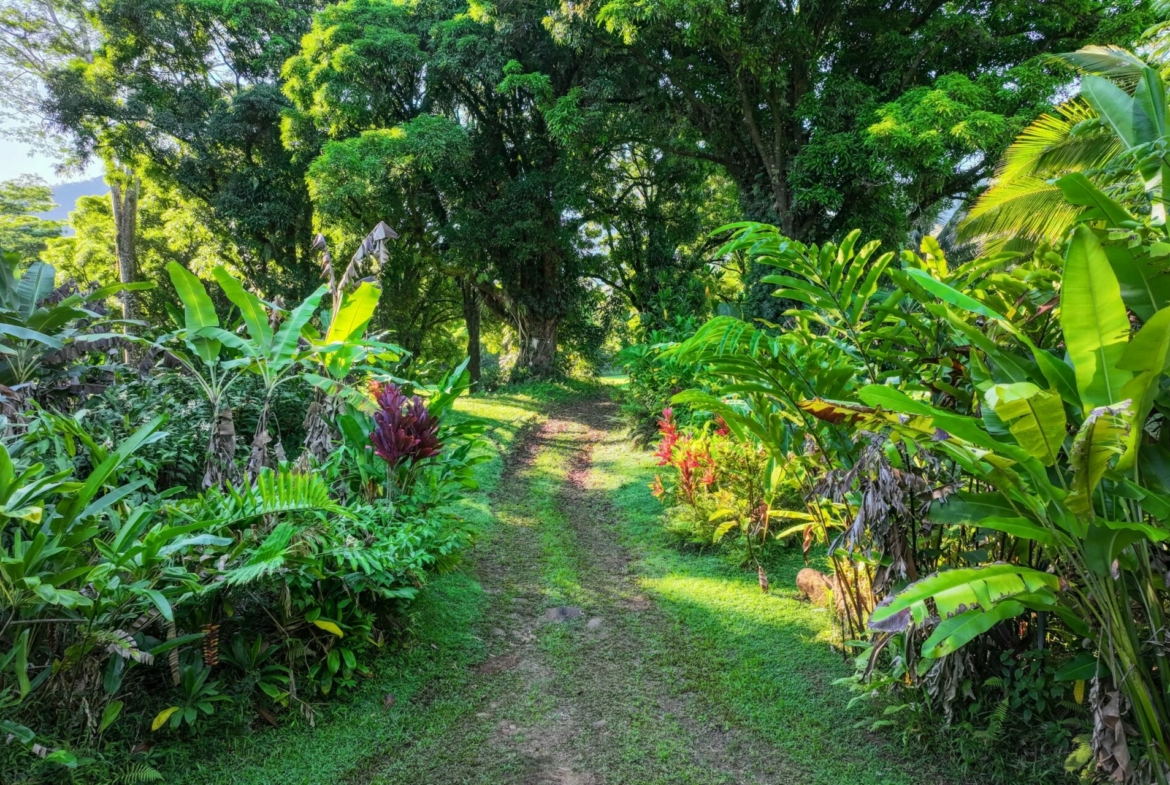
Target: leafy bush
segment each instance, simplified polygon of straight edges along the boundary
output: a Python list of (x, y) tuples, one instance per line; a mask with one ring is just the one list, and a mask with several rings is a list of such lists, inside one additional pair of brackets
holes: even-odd
[[(183, 370), (160, 367), (90, 398), (69, 415), (26, 404), (0, 441), (0, 590), (8, 602), (0, 617), (0, 732), (13, 741), (0, 753), (0, 770), (56, 779), (61, 767), (90, 769), (90, 776), (158, 773), (148, 753), (125, 753), (151, 735), (205, 732), (212, 723), (232, 727), (285, 710), (312, 716), (314, 700), (352, 688), (396, 626), (395, 616), (435, 572), (452, 567), (471, 535), (450, 504), (471, 486), (479, 426), (472, 421), (448, 422), (447, 414), (471, 383), (464, 363), (431, 387), (406, 383), (394, 423), (365, 392), (370, 374), (386, 374), (400, 354), (386, 344), (361, 337), (378, 296), (368, 284), (342, 293), (316, 329), (318, 293), (290, 313), (269, 309), (221, 269), (215, 275), (241, 316), (221, 320), (202, 284), (180, 269), (171, 271), (187, 311), (180, 331), (160, 337), (154, 357), (176, 359)], [(399, 456), (382, 449), (389, 434), (404, 437)], [(298, 467), (280, 448), (299, 449)], [(209, 443), (216, 471), (207, 471)]]

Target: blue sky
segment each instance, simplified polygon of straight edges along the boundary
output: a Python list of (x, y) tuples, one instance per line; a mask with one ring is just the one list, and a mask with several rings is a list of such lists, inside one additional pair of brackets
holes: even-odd
[(84, 172), (68, 175), (63, 178), (56, 175), (53, 170), (55, 161), (48, 157), (38, 153), (30, 154), (31, 148), (24, 143), (0, 136), (0, 180), (8, 180), (24, 174), (37, 174), (53, 186), (63, 182), (75, 182), (88, 179), (101, 174), (101, 167), (92, 165)]

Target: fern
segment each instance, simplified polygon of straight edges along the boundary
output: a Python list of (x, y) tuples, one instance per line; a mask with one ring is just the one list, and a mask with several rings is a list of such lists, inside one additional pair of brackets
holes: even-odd
[(252, 582), (281, 568), (284, 564), (289, 544), (296, 528), (288, 523), (281, 523), (272, 531), (261, 545), (242, 566), (228, 572), (225, 577), (225, 582), (229, 585), (240, 585)]
[(140, 783), (163, 782), (164, 778), (160, 772), (145, 763), (136, 763), (131, 765), (110, 781), (111, 785), (136, 785)]
[(197, 500), (195, 507), (183, 513), (194, 520), (211, 520), (227, 526), (235, 526), (261, 517), (276, 516), (296, 512), (319, 512), (345, 516), (349, 515), (347, 509), (333, 500), (330, 495), (329, 487), (321, 476), (316, 474), (304, 474), (286, 471), (276, 472), (265, 469), (259, 473), (252, 484), (239, 488), (229, 484), (223, 491), (212, 489)]

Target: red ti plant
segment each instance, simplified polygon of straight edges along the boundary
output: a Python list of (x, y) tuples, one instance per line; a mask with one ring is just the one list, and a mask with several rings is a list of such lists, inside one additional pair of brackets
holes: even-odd
[(404, 490), (412, 482), (415, 467), (420, 461), (438, 454), (442, 447), (438, 437), (439, 421), (427, 408), (423, 400), (417, 395), (408, 398), (395, 383), (373, 383), (370, 388), (379, 410), (374, 416), (375, 425), (371, 438), (375, 453), (387, 463), (387, 494), (393, 496), (394, 490)]
[(663, 416), (659, 420), (659, 429), (662, 439), (655, 453), (659, 466), (664, 466), (672, 464), (672, 455), (673, 449), (680, 437), (671, 407), (665, 407), (663, 411)]

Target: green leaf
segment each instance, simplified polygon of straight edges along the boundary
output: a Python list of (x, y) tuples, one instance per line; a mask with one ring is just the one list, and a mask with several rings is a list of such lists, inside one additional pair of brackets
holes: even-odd
[(869, 622), (870, 629), (887, 632), (905, 630), (912, 619), (918, 623), (923, 623), (929, 614), (925, 601), (932, 598), (943, 620), (978, 607), (989, 610), (1001, 601), (1047, 588), (1055, 591), (1063, 588), (1059, 577), (1024, 566), (998, 563), (985, 566), (952, 570), (933, 574), (911, 584), (897, 594), (889, 596), (875, 607)]
[[(166, 266), (173, 284), (184, 306), (184, 326), (188, 333), (193, 335), (203, 328), (220, 326), (214, 306), (203, 284), (196, 276), (176, 262), (171, 262)], [(191, 342), (196, 352), (205, 363), (210, 364), (215, 362), (220, 350), (219, 342), (206, 338), (194, 338)]]
[(18, 311), (23, 319), (27, 320), (36, 308), (37, 304), (51, 293), (55, 286), (56, 269), (51, 265), (40, 261), (32, 263), (19, 280), (16, 289)]
[(318, 618), (313, 620), (312, 623), (319, 628), (340, 638), (344, 637), (344, 633), (337, 623), (327, 620)]
[(1071, 681), (1090, 680), (1099, 675), (1101, 668), (1097, 656), (1090, 652), (1080, 652), (1057, 670), (1053, 677), (1057, 681)]
[(212, 273), (229, 300), (238, 307), (251, 338), (259, 347), (262, 352), (266, 352), (272, 343), (273, 335), (268, 313), (260, 299), (243, 287), (242, 283), (235, 278), (222, 266), (217, 266)]
[(1023, 539), (1031, 540), (1045, 546), (1056, 546), (1059, 540), (1056, 534), (1042, 527), (1030, 519), (1022, 517), (1008, 517), (992, 516), (983, 519), (976, 524), (980, 527), (1002, 532)]
[(363, 282), (357, 289), (344, 295), (341, 307), (330, 325), (325, 339), (325, 343), (346, 342), (360, 337), (375, 311), (381, 294), (381, 289), (370, 282)]
[(1003, 494), (998, 492), (983, 493), (959, 492), (932, 503), (927, 514), (927, 519), (933, 523), (952, 525), (978, 526), (983, 519), (990, 517), (1019, 517), (1022, 511), (1019, 507), (1013, 506)]
[(1128, 148), (1140, 143), (1136, 140), (1133, 124), (1133, 98), (1109, 80), (1098, 76), (1087, 75), (1082, 78), (1081, 91), (1082, 95), (1098, 114), (1112, 129)]
[(1070, 464), (1073, 474), (1070, 491), (1065, 501), (1068, 508), (1079, 516), (1092, 518), (1093, 514), (1092, 496), (1107, 468), (1110, 460), (1124, 451), (1130, 427), (1127, 417), (1131, 414), (1131, 404), (1127, 402), (1111, 407), (1099, 407), (1090, 412), (1075, 437), (1070, 453)]
[(1095, 234), (1084, 225), (1075, 229), (1067, 251), (1061, 290), (1061, 323), (1068, 353), (1072, 361), (1082, 404), (1086, 410), (1119, 402), (1122, 388), (1133, 374), (1118, 367), (1129, 339), (1130, 324), (1117, 279)]
[(1019, 445), (1045, 465), (1050, 466), (1056, 462), (1066, 435), (1066, 418), (1063, 403), (1057, 394), (1043, 390), (1031, 383), (1021, 382), (1010, 384), (993, 386), (985, 394), (985, 400), (998, 417), (1008, 423), (1009, 429)]
[(1152, 371), (1158, 374), (1166, 373), (1170, 368), (1170, 308), (1163, 308), (1150, 316), (1125, 349), (1117, 366), (1123, 369), (1135, 372)]
[(1000, 314), (989, 308), (973, 298), (934, 278), (926, 270), (908, 268), (902, 271), (929, 292), (945, 302), (967, 311), (1003, 322), (1007, 320)]
[(281, 324), (273, 340), (272, 349), (270, 360), (275, 365), (285, 365), (292, 361), (303, 329), (308, 323), (314, 314), (323, 296), (327, 292), (327, 287), (323, 285), (292, 311)]
[(922, 646), (922, 656), (930, 658), (938, 658), (951, 654), (976, 637), (988, 631), (997, 624), (1024, 613), (1024, 606), (1017, 602), (1009, 600), (998, 604), (988, 611), (977, 608), (942, 621)]
[(1127, 308), (1135, 313), (1143, 321), (1149, 320), (1156, 312), (1170, 305), (1170, 276), (1144, 256), (1135, 254), (1135, 250), (1116, 243), (1111, 243), (1104, 246), (1104, 250), (1119, 283), (1122, 298)]
[(1133, 96), (1133, 126), (1135, 138), (1141, 143), (1148, 143), (1166, 136), (1166, 119), (1167, 113), (1166, 88), (1161, 75), (1157, 69), (1146, 66), (1142, 68)]
[(103, 711), (99, 725), (99, 733), (103, 732), (117, 719), (121, 712), (123, 707), (123, 702), (117, 700), (109, 703)]
[(64, 345), (60, 340), (35, 330), (22, 326), (0, 323), (0, 335), (7, 335), (18, 340), (34, 341), (40, 343), (53, 349), (61, 349)]
[(1057, 179), (1056, 184), (1068, 202), (1086, 208), (1079, 217), (1080, 220), (1090, 220), (1103, 221), (1108, 228), (1124, 226), (1126, 222), (1131, 222), (1135, 219), (1125, 208), (1102, 192), (1082, 173), (1076, 172)]

